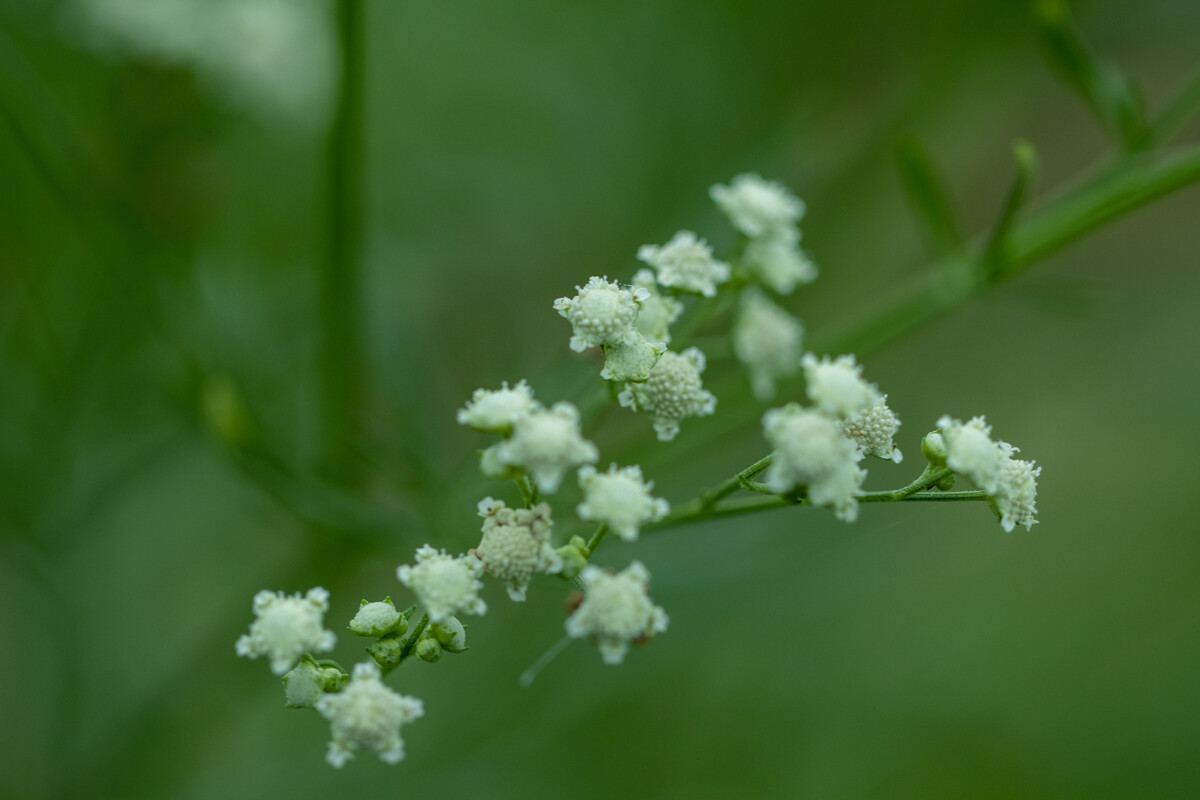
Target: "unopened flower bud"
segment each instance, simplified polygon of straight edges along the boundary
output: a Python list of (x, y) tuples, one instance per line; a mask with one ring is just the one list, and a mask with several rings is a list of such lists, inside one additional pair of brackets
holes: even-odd
[(426, 633), (419, 639), (415, 650), (417, 657), (428, 663), (435, 663), (440, 659), (442, 651), (442, 646), (436, 639)]
[(941, 432), (936, 430), (929, 433), (923, 438), (921, 447), (923, 455), (932, 466), (946, 466), (947, 452), (945, 440)]
[(587, 545), (581, 537), (573, 537), (570, 543), (557, 549), (557, 553), (561, 560), (563, 565), (560, 575), (565, 579), (570, 580), (576, 577), (588, 563), (587, 556), (583, 553)]
[(340, 690), (348, 681), (349, 677), (334, 667), (323, 667), (310, 657), (305, 656), (300, 663), (282, 678), (285, 690), (286, 706), (290, 708), (312, 708), (325, 693)]
[(460, 653), (468, 649), (466, 642), (466, 626), (454, 616), (440, 622), (429, 625), (429, 631), (445, 651), (453, 653)]
[(396, 610), (390, 598), (386, 597), (382, 602), (369, 602), (364, 599), (357, 614), (350, 622), (348, 627), (351, 632), (361, 636), (377, 638), (393, 633), (403, 634), (407, 629), (407, 623), (402, 614)]

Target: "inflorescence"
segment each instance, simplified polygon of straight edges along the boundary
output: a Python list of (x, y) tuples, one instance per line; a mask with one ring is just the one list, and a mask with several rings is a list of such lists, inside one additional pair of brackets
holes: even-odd
[[(489, 479), (515, 483), (514, 504), (488, 495), (477, 502), (481, 537), (477, 546), (457, 556), (427, 543), (396, 574), (418, 603), (401, 611), (390, 600), (363, 601), (347, 630), (372, 641), (365, 650), (371, 657), (348, 672), (335, 662), (316, 660), (335, 646), (335, 635), (322, 627), (329, 594), (318, 586), (303, 596), (262, 591), (253, 599), (254, 622), (236, 644), (238, 655), (268, 658), (272, 672), (283, 677), (287, 706), (314, 709), (328, 719), (333, 733), (326, 760), (337, 768), (363, 750), (393, 764), (404, 757), (401, 728), (424, 715), (423, 702), (388, 689), (382, 678), (412, 656), (427, 663), (467, 650), (465, 615), (485, 615), (485, 578), (502, 584), (511, 600), (521, 602), (538, 576), (553, 576), (575, 585), (564, 626), (567, 637), (591, 640), (605, 664), (620, 664), (632, 649), (667, 631), (668, 614), (650, 598), (650, 571), (636, 559), (619, 572), (590, 563), (608, 533), (634, 543), (647, 528), (709, 517), (736, 490), (775, 496), (771, 504), (728, 508), (736, 514), (791, 504), (828, 507), (839, 521), (854, 522), (861, 500), (928, 499), (947, 492), (959, 477), (979, 487), (953, 498), (987, 500), (1005, 530), (1036, 524), (1036, 482), (1042, 468), (1014, 457), (1018, 448), (994, 438), (982, 416), (964, 423), (944, 415), (921, 443), (927, 465), (920, 478), (902, 489), (865, 496), (868, 459), (899, 464), (903, 457), (894, 440), (901, 422), (852, 354), (820, 355), (803, 351), (805, 325), (785, 308), (786, 297), (815, 278), (818, 270), (800, 247), (804, 203), (780, 184), (748, 173), (709, 192), (738, 235), (729, 259), (715, 259), (711, 245), (691, 231), (679, 231), (664, 245), (645, 245), (636, 252), (642, 266), (627, 284), (594, 275), (552, 306), (571, 325), (570, 350), (582, 354), (598, 348), (603, 363), (598, 374), (620, 406), (647, 416), (659, 442), (687, 438), (680, 424), (715, 414), (718, 400), (703, 382), (710, 359), (687, 339), (731, 310), (727, 352), (744, 365), (752, 396), (766, 403), (788, 382), (802, 375), (805, 400), (765, 410), (761, 425), (770, 454), (725, 484), (673, 509), (635, 463), (599, 471), (600, 449), (585, 437), (578, 407), (564, 400), (545, 406), (525, 380), (476, 391), (457, 413), (458, 423), (495, 438), (480, 450), (480, 471)], [(577, 535), (556, 546), (554, 508), (550, 499), (573, 472), (583, 498), (573, 509), (576, 521), (596, 526), (589, 540)]]

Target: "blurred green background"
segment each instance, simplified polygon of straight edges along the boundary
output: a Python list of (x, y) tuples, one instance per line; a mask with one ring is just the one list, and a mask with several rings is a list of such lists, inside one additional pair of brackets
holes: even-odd
[[(852, 527), (809, 508), (679, 528), (632, 545), (609, 541), (596, 558), (617, 568), (642, 559), (672, 628), (615, 669), (575, 642), (526, 690), (517, 677), (561, 636), (563, 584), (544, 578), (519, 607), (488, 585), (489, 614), (472, 622), (469, 654), (406, 665), (389, 682), (425, 700), (427, 717), (406, 730), (407, 761), (390, 768), (365, 755), (338, 772), (323, 762), (329, 726), (314, 713), (286, 710), (266, 665), (233, 656), (256, 590), (331, 589), (330, 627), (340, 629), (363, 597), (406, 596), (393, 571), (427, 540), (460, 551), (478, 541), (474, 501), (502, 489), (477, 477), (473, 453), (486, 439), (456, 426), (453, 415), (475, 388), (528, 377), (543, 401), (574, 397), (594, 379), (594, 362), (567, 351), (568, 330), (550, 304), (594, 273), (628, 279), (637, 247), (690, 227), (723, 249), (732, 239), (706, 198), (707, 187), (747, 170), (783, 180), (809, 202), (804, 241), (823, 274), (788, 303), (819, 333), (928, 261), (893, 167), (896, 143), (915, 135), (941, 160), (969, 231), (987, 228), (1011, 179), (1011, 141), (1025, 136), (1041, 151), (1043, 192), (1111, 149), (1098, 124), (1042, 59), (1028, 6), (1009, 0), (926, 0), (841, 4), (813, 0), (367, 3), (365, 194), (361, 322), (367, 383), (355, 459), (365, 481), (344, 495), (318, 482), (325, 133), (334, 106), (336, 42), (330, 7), (315, 1), (0, 0), (0, 625), (6, 647), (0, 666), (0, 796), (16, 798), (504, 797), (1185, 798), (1200, 796), (1200, 530), (1188, 481), (1200, 466), (1197, 354), (1200, 349), (1200, 190), (1192, 187), (1110, 226), (978, 302), (867, 359), (867, 370), (900, 414), (906, 463), (873, 467), (871, 488), (901, 486), (919, 471), (919, 438), (941, 414), (987, 414), (999, 435), (1042, 464), (1039, 526), (1006, 535), (981, 504), (868, 506)], [(715, 418), (686, 422), (676, 443), (653, 442), (646, 420), (614, 411), (595, 432), (603, 461), (639, 459), (664, 496), (679, 503), (762, 454), (757, 406), (741, 380), (727, 380)], [(1073, 5), (1090, 40), (1135, 76), (1155, 109), (1200, 61), (1200, 5), (1193, 0), (1099, 1)], [(556, 500), (562, 536), (573, 534), (570, 486)], [(352, 664), (359, 644), (344, 635), (333, 657)], [(709, 376), (737, 369), (716, 358)]]

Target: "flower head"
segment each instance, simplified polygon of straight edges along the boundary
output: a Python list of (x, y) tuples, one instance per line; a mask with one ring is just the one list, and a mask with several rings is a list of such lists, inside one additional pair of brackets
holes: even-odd
[(467, 405), (457, 412), (457, 422), (483, 432), (507, 433), (517, 419), (540, 409), (541, 405), (535, 399), (532, 391), (525, 381), (521, 380), (511, 389), (505, 381), (499, 390), (476, 389)]
[(641, 302), (650, 295), (644, 288), (624, 289), (618, 284), (594, 275), (583, 287), (576, 286), (578, 294), (572, 298), (560, 297), (554, 303), (554, 308), (572, 324), (574, 334), (570, 341), (571, 349), (580, 353), (590, 347), (608, 343), (634, 343), (637, 335), (634, 325)]
[(1001, 526), (1010, 533), (1017, 525), (1024, 525), (1028, 531), (1036, 523), (1036, 479), (1040, 476), (1041, 468), (1036, 466), (1034, 462), (1007, 457), (1003, 463), (1000, 472), (996, 491), (992, 498), (996, 508), (1001, 517)]
[(349, 623), (349, 630), (357, 635), (377, 638), (402, 627), (403, 615), (397, 610), (389, 597), (383, 601), (369, 602), (364, 599), (356, 615)]
[(756, 281), (782, 295), (791, 294), (798, 285), (812, 283), (818, 275), (818, 269), (799, 247), (799, 233), (794, 227), (788, 227), (778, 231), (773, 231), (749, 240), (740, 262), (741, 267)]
[(453, 557), (426, 544), (417, 550), (415, 556), (416, 565), (401, 565), (397, 571), (398, 580), (416, 594), (432, 622), (439, 622), (458, 613), (482, 614), (486, 612), (486, 603), (477, 595), (484, 585), (478, 579), (483, 570), (482, 562), (472, 555)]
[(882, 402), (883, 397), (875, 386), (861, 378), (862, 367), (857, 364), (853, 355), (841, 355), (832, 360), (828, 357), (818, 358), (809, 352), (802, 359), (808, 396), (821, 411), (831, 416), (843, 419), (849, 418)]
[(283, 675), (293, 668), (305, 653), (329, 652), (337, 641), (333, 632), (323, 629), (323, 614), (328, 608), (329, 593), (321, 587), (315, 587), (304, 596), (298, 594), (288, 597), (281, 592), (260, 591), (254, 598), (253, 609), (256, 618), (247, 633), (236, 641), (236, 654), (254, 659), (265, 656), (269, 658), (272, 671), (277, 675)]
[(855, 443), (844, 435), (838, 422), (817, 411), (790, 404), (782, 408), (769, 410), (763, 417), (764, 435), (776, 452), (763, 480), (772, 491), (782, 494), (801, 486), (807, 487), (807, 499), (816, 506), (832, 506), (838, 519), (849, 522), (856, 520), (858, 509), (857, 497), (866, 472), (856, 465), (861, 456)]
[(902, 452), (894, 445), (893, 438), (901, 424), (894, 412), (886, 404), (886, 395), (881, 402), (842, 421), (841, 425), (845, 435), (854, 440), (865, 455), (872, 455), (898, 463), (902, 462)]
[(662, 355), (644, 384), (629, 383), (619, 396), (619, 402), (623, 406), (650, 413), (659, 441), (670, 441), (678, 434), (680, 420), (690, 417), (711, 415), (715, 410), (716, 398), (703, 387), (700, 375), (705, 369), (705, 357), (701, 351), (693, 347), (679, 354), (668, 351)]
[(349, 684), (337, 694), (327, 694), (317, 701), (315, 709), (330, 721), (332, 737), (327, 754), (327, 760), (332, 766), (340, 768), (361, 749), (375, 751), (383, 762), (393, 764), (404, 758), (404, 744), (399, 732), (402, 726), (423, 716), (423, 703), (419, 699), (399, 694), (382, 683), (379, 667), (373, 661), (355, 664)]
[(1012, 451), (1011, 445), (991, 440), (991, 428), (983, 416), (977, 416), (964, 423), (944, 415), (938, 421), (946, 449), (946, 464), (955, 472), (965, 476), (989, 494), (995, 494), (998, 489), (1002, 467)]
[(644, 288), (648, 295), (642, 302), (636, 321), (637, 330), (648, 340), (668, 344), (670, 340), (669, 326), (683, 313), (683, 304), (675, 298), (660, 293), (653, 271), (649, 269), (640, 269), (633, 277), (632, 285), (636, 288)]
[(773, 302), (761, 291), (751, 287), (743, 292), (739, 301), (739, 311), (732, 333), (734, 350), (737, 357), (747, 368), (755, 396), (760, 400), (767, 400), (774, 395), (776, 380), (799, 371), (804, 328), (801, 323)]
[(730, 265), (713, 258), (711, 248), (705, 241), (689, 231), (680, 231), (666, 244), (661, 246), (645, 245), (638, 250), (638, 259), (656, 269), (658, 284), (700, 294), (710, 297), (717, 293), (717, 285), (727, 281), (730, 276)]
[(610, 574), (594, 566), (585, 567), (579, 576), (586, 589), (586, 597), (565, 623), (567, 634), (573, 638), (594, 637), (605, 664), (622, 663), (631, 643), (642, 641), (666, 630), (669, 620), (662, 608), (653, 604), (648, 595), (649, 573), (640, 562), (634, 561), (622, 573)]
[(765, 180), (755, 174), (742, 174), (733, 179), (729, 186), (715, 185), (710, 188), (710, 195), (719, 208), (726, 214), (737, 229), (752, 238), (794, 227), (806, 212), (804, 203), (779, 182)]
[(508, 508), (504, 502), (488, 497), (478, 503), (478, 511), (483, 520), (481, 542), (473, 552), (482, 561), (485, 572), (507, 583), (509, 596), (515, 601), (523, 601), (530, 578), (537, 573), (556, 573), (562, 570), (562, 562), (550, 541), (552, 525), (550, 505), (541, 503), (531, 508)]
[(640, 467), (636, 465), (618, 469), (616, 464), (611, 464), (607, 473), (599, 473), (594, 467), (586, 466), (579, 470), (579, 482), (586, 498), (577, 507), (577, 513), (582, 520), (605, 524), (626, 541), (636, 541), (641, 525), (660, 520), (669, 513), (669, 503), (663, 499), (653, 497), (650, 493), (654, 483), (645, 481)]
[(548, 494), (557, 491), (566, 472), (583, 464), (595, 463), (598, 458), (598, 450), (594, 444), (582, 438), (579, 413), (575, 406), (567, 402), (559, 402), (549, 409), (536, 411), (517, 420), (514, 425), (511, 438), (497, 445), (495, 455), (500, 463), (526, 469), (541, 491)]

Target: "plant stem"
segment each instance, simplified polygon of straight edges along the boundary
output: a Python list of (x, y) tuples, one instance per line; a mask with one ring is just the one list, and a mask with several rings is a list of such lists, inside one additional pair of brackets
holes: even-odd
[(395, 664), (387, 668), (382, 670), (383, 676), (389, 674), (393, 671), (409, 657), (414, 653), (418, 639), (429, 623), (429, 616), (425, 612), (415, 627), (408, 634), (405, 638), (400, 654)]
[(336, 110), (326, 142), (326, 247), (318, 282), (321, 330), (319, 362), (322, 435), (322, 474), (336, 484), (351, 486), (361, 483), (363, 470), (353, 455), (362, 427), (363, 400), (366, 394), (363, 366), (363, 334), (361, 322), (360, 269), (363, 229), (363, 157), (364, 117), (363, 0), (338, 0), (336, 7), (337, 28), (340, 47), (340, 79)]
[(597, 548), (603, 542), (607, 535), (609, 530), (607, 525), (601, 525), (592, 536), (587, 543), (583, 554), (585, 557), (590, 558)]

